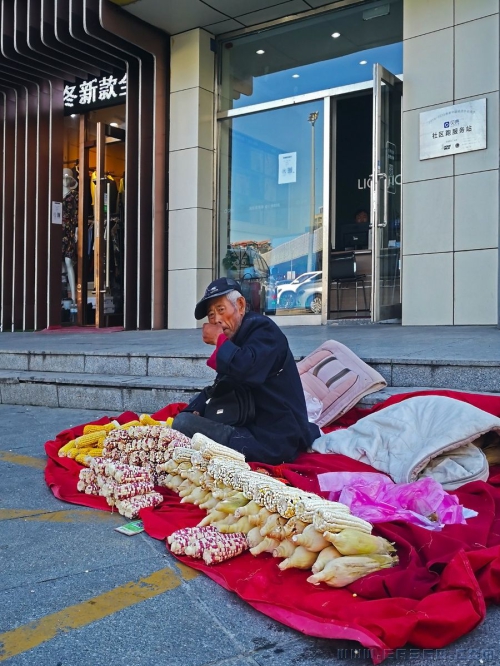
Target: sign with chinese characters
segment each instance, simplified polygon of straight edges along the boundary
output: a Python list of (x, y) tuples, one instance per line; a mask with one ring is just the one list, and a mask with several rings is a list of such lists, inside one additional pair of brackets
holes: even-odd
[(296, 182), (296, 161), (297, 155), (296, 151), (291, 153), (281, 154), (280, 153), (278, 157), (279, 161), (279, 165), (278, 184), (283, 184)]
[(111, 75), (77, 83), (65, 83), (63, 96), (64, 104), (64, 111), (65, 115), (85, 113), (95, 109), (122, 104), (126, 103), (127, 87), (127, 74), (123, 72), (117, 75)]
[(424, 160), (449, 155), (484, 149), (487, 147), (486, 132), (486, 99), (481, 99), (420, 113), (420, 160)]

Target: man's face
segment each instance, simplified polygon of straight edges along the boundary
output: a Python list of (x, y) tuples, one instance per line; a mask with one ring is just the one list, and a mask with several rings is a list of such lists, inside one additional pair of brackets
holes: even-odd
[(225, 295), (210, 299), (207, 312), (209, 324), (216, 324), (221, 326), (225, 335), (230, 339), (236, 334), (240, 327), (245, 313), (245, 299), (241, 297), (237, 299), (236, 306)]

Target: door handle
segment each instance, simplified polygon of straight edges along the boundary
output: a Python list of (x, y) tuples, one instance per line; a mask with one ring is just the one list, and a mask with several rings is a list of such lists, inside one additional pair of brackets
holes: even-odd
[(383, 181), (384, 193), (384, 208), (383, 221), (377, 224), (378, 228), (384, 228), (388, 226), (388, 207), (389, 199), (388, 195), (389, 193), (388, 182), (388, 178), (386, 173), (378, 173), (378, 179)]

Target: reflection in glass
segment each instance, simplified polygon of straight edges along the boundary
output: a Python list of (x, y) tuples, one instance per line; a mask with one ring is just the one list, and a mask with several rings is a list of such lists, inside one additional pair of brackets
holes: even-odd
[(224, 120), (220, 128), (220, 274), (239, 280), (252, 310), (267, 313), (321, 313), (322, 293), (321, 269), (322, 263), (323, 187), (323, 105), (320, 101)]
[(219, 111), (227, 110), (360, 82), (371, 80), (373, 63), (378, 63), (399, 75), (403, 70), (403, 0), (386, 0), (391, 10), (387, 14), (366, 21), (366, 12), (373, 4), (365, 4), (287, 24), (230, 41), (222, 42), (220, 46), (221, 82), (219, 89)]

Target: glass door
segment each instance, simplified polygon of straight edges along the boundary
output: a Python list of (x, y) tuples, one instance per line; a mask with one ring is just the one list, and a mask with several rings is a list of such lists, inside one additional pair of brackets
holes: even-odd
[(95, 304), (95, 327), (123, 326), (123, 292), (124, 233), (124, 207), (123, 196), (125, 184), (125, 130), (102, 122), (97, 122), (96, 135), (96, 160), (94, 214), (94, 282)]
[(280, 317), (283, 324), (290, 315), (314, 315), (320, 323), (324, 305), (323, 280), (323, 185), (325, 106), (323, 99), (308, 103), (292, 105), (226, 119), (220, 123), (219, 225), (220, 259), (220, 274), (238, 280), (251, 310)]
[(372, 270), (372, 321), (377, 322), (401, 318), (401, 116), (402, 86), (401, 81), (379, 64), (374, 64), (373, 116), (373, 152), (371, 200)]

